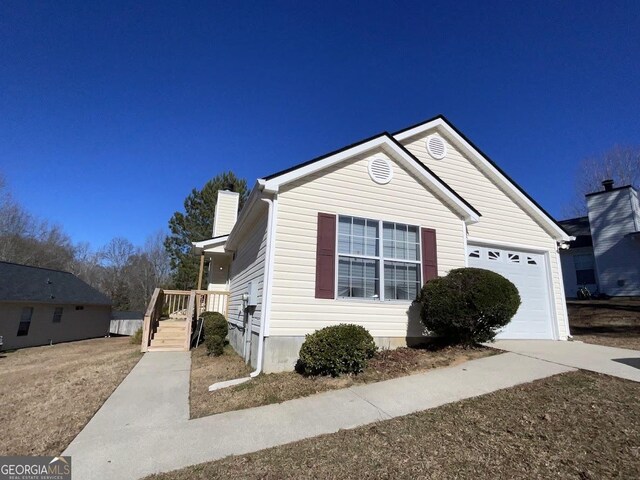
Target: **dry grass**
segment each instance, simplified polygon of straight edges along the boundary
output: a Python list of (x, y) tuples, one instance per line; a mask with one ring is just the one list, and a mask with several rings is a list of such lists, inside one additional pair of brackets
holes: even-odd
[(250, 454), (232, 457), (163, 474), (151, 476), (148, 480), (279, 479), (343, 479), (396, 478), (401, 479), (482, 478), (571, 479), (638, 478), (640, 471), (640, 384), (602, 375), (584, 372), (573, 372), (403, 417), (329, 435), (322, 436)]
[(19, 350), (14, 352), (0, 354), (0, 424), (1, 428), (0, 443), (0, 455), (57, 455), (63, 451), (140, 359), (139, 345), (132, 345), (127, 338), (102, 338)]
[(261, 406), (307, 396), (325, 391), (348, 387), (354, 385), (375, 382), (397, 377), (421, 372), (429, 369), (448, 366), (469, 360), (495, 354), (494, 350), (485, 348), (465, 349), (458, 347), (451, 347), (435, 350), (403, 348), (379, 352), (362, 374), (337, 378), (323, 377), (308, 378), (294, 372), (262, 375), (246, 383), (214, 392), (208, 392), (208, 386), (216, 382), (246, 376), (250, 371), (239, 356), (235, 354), (229, 346), (222, 357), (207, 357), (203, 348), (199, 348), (192, 353), (192, 366), (190, 404), (192, 419), (229, 411)]
[(577, 301), (568, 301), (568, 308), (571, 332), (576, 340), (608, 346), (640, 350), (640, 299), (618, 298), (614, 298), (607, 300)]

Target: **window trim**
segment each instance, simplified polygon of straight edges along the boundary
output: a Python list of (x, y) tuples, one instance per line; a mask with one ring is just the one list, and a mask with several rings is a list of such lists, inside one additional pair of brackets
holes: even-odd
[[(353, 301), (367, 303), (404, 303), (411, 302), (413, 299), (385, 299), (384, 293), (384, 264), (385, 260), (396, 262), (402, 262), (415, 264), (419, 266), (418, 270), (419, 284), (422, 285), (423, 280), (422, 267), (423, 259), (421, 227), (420, 225), (382, 218), (376, 219), (356, 214), (336, 213), (335, 245), (334, 290), (334, 299), (338, 301)], [(339, 295), (339, 262), (340, 256), (355, 258), (360, 258), (377, 261), (379, 270), (378, 275), (379, 287), (379, 294), (377, 299), (365, 297), (347, 297)], [(339, 227), (340, 217), (348, 217), (361, 219), (379, 223), (378, 230), (379, 240), (378, 256), (343, 254), (339, 253)], [(417, 244), (420, 260), (408, 260), (384, 257), (383, 253), (384, 245), (383, 223), (388, 223), (405, 225), (417, 228), (417, 234), (418, 240)]]
[(54, 310), (52, 318), (52, 323), (61, 323), (62, 318), (64, 311), (64, 307), (54, 307)]
[[(28, 335), (30, 328), (30, 324), (31, 324), (34, 311), (34, 307), (30, 306), (24, 306), (21, 311), (21, 315), (16, 335), (17, 337), (28, 336)], [(28, 321), (24, 321), (22, 317), (26, 308), (30, 310), (29, 318)], [(21, 331), (21, 327), (23, 323), (27, 324), (26, 330), (24, 333), (20, 333)]]

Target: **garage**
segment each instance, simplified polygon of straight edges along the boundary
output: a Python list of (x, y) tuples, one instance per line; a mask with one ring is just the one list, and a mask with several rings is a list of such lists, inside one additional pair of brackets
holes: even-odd
[(497, 339), (554, 339), (549, 296), (550, 291), (547, 274), (544, 254), (525, 251), (483, 246), (469, 245), (468, 250), (468, 266), (486, 269), (500, 274), (515, 284), (519, 291), (522, 303), (517, 313), (508, 325), (498, 334)]

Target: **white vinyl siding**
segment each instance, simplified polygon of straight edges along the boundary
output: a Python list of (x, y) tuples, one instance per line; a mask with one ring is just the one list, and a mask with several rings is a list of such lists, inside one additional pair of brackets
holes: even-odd
[(218, 193), (217, 201), (215, 211), (214, 228), (213, 237), (230, 234), (237, 219), (239, 202), (239, 193), (231, 192), (221, 190)]
[(483, 166), (467, 157), (444, 137), (447, 153), (443, 159), (436, 160), (427, 153), (425, 141), (430, 134), (437, 134), (434, 129), (408, 138), (402, 141), (406, 148), (481, 213), (480, 222), (468, 226), (468, 237), (507, 244), (524, 245), (543, 249), (548, 252), (553, 290), (553, 304), (557, 318), (560, 338), (567, 338), (565, 299), (562, 290), (562, 274), (555, 240), (546, 230), (521, 208), (514, 199), (513, 194), (501, 188), (483, 172)]
[(640, 294), (640, 242), (627, 235), (638, 230), (638, 217), (635, 208), (637, 200), (631, 188), (624, 188), (605, 193), (600, 193), (587, 198), (589, 213), (589, 219), (593, 241), (595, 258), (600, 291), (608, 295), (619, 296), (636, 296)]
[(231, 263), (230, 270), (230, 290), (229, 321), (239, 326), (243, 324), (244, 316), (242, 296), (248, 292), (248, 284), (252, 281), (257, 284), (257, 304), (252, 315), (252, 329), (257, 332), (261, 319), (261, 309), (264, 278), (267, 228), (268, 216), (265, 209), (264, 213), (250, 230), (239, 240), (234, 259)]
[[(450, 269), (463, 267), (465, 262), (463, 226), (462, 220), (429, 191), (425, 186), (381, 150), (376, 150), (304, 178), (282, 188), (278, 196), (278, 215), (277, 219), (272, 300), (269, 336), (301, 336), (328, 325), (346, 322), (363, 325), (376, 337), (406, 337), (410, 300), (389, 302), (357, 299), (315, 299), (317, 216), (319, 212), (413, 225), (435, 229), (437, 233), (438, 263), (439, 275), (445, 275)], [(373, 157), (389, 159), (394, 172), (392, 182), (383, 185), (372, 181), (368, 173), (368, 160)]]

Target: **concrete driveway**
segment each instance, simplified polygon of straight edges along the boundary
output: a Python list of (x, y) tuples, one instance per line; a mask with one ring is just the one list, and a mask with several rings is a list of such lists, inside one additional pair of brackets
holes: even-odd
[(640, 351), (589, 344), (578, 341), (521, 340), (498, 340), (488, 346), (525, 356), (561, 365), (610, 375), (634, 381), (640, 382)]

